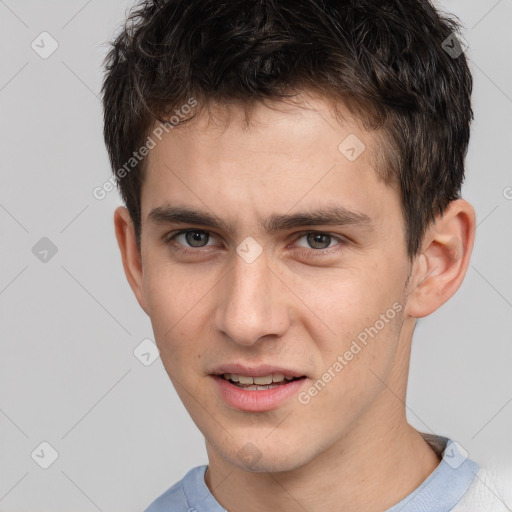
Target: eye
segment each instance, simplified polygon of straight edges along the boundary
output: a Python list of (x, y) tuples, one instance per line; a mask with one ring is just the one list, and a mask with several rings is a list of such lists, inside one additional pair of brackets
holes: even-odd
[(210, 233), (206, 231), (200, 230), (194, 230), (190, 229), (188, 230), (182, 230), (177, 233), (168, 235), (166, 238), (166, 243), (173, 243), (179, 246), (183, 246), (183, 250), (185, 250), (189, 247), (192, 248), (198, 248), (207, 247), (208, 242), (210, 239)]
[(312, 231), (303, 235), (298, 239), (306, 238), (306, 243), (310, 245), (302, 246), (303, 247), (308, 247), (312, 249), (328, 249), (332, 241), (337, 239), (328, 233), (321, 233), (318, 231)]
[(318, 232), (315, 231), (302, 234), (298, 240), (306, 239), (306, 245), (302, 245), (298, 244), (299, 247), (302, 247), (312, 249), (316, 251), (324, 251), (333, 247), (331, 244), (335, 239), (339, 242), (333, 246), (341, 245), (345, 242), (341, 237), (336, 237), (328, 233)]

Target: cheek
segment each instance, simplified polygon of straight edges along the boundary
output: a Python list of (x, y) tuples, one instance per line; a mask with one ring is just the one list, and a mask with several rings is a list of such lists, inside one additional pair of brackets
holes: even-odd
[(380, 270), (374, 269), (368, 272), (354, 271), (345, 279), (332, 283), (321, 292), (317, 292), (312, 303), (322, 322), (315, 321), (312, 331), (312, 336), (322, 356), (323, 375), (316, 375), (323, 381), (333, 382), (325, 387), (331, 390), (326, 392), (324, 398), (340, 402), (343, 407), (349, 407), (356, 404), (348, 402), (372, 396), (381, 387), (376, 375), (383, 377), (388, 374), (393, 364), (398, 344), (399, 330), (403, 308), (399, 291), (398, 280)]
[(193, 275), (194, 273), (176, 265), (160, 261), (155, 258), (147, 266), (144, 276), (144, 285), (148, 306), (150, 310), (152, 320), (160, 327), (170, 329), (182, 319), (187, 316), (187, 312), (194, 313), (194, 307), (198, 304), (205, 292), (198, 285), (202, 281)]
[[(345, 269), (336, 275), (327, 276), (321, 280), (315, 280), (315, 285), (311, 286), (311, 280), (303, 282), (300, 291), (296, 294), (306, 298), (305, 303), (313, 314), (315, 325), (314, 330), (318, 333), (320, 328), (325, 334), (324, 339), (337, 340), (342, 344), (370, 328), (378, 322), (378, 331), (389, 333), (389, 323), (396, 316), (393, 304), (402, 300), (398, 283), (399, 279), (394, 279), (391, 272), (375, 266), (371, 268), (359, 269)], [(384, 330), (379, 320), (383, 314), (387, 321)]]
[(178, 273), (172, 271), (171, 267), (161, 266), (153, 266), (151, 272), (145, 275), (145, 290), (147, 302), (149, 308), (151, 321), (157, 344), (161, 351), (165, 351), (165, 347), (172, 344), (179, 334), (184, 319), (186, 319), (187, 313), (190, 309), (187, 298), (188, 290), (184, 282), (173, 277)]
[(182, 302), (180, 300), (182, 294), (176, 291), (182, 289), (181, 285), (170, 277), (171, 273), (165, 268), (153, 269), (151, 274), (145, 276), (145, 288), (148, 306), (151, 313), (151, 319), (154, 326), (156, 326), (159, 332), (163, 329), (168, 330), (172, 328), (178, 320), (180, 316), (181, 306)]
[(175, 368), (183, 368), (185, 361), (189, 366), (191, 357), (196, 358), (202, 349), (197, 344), (202, 338), (199, 332), (204, 329), (209, 317), (209, 304), (212, 297), (207, 293), (215, 285), (215, 280), (207, 277), (198, 276), (196, 272), (186, 271), (173, 265), (165, 264), (151, 266), (152, 271), (145, 273), (145, 291), (156, 343), (160, 350), (163, 363), (169, 372), (171, 366)]
[[(305, 410), (314, 411), (310, 413), (329, 417), (334, 434), (339, 423), (348, 424), (353, 422), (367, 410), (383, 390), (382, 381), (386, 382), (393, 368), (398, 346), (398, 338), (396, 325), (401, 322), (397, 314), (394, 318), (389, 318), (389, 323), (375, 325), (360, 319), (349, 319), (354, 326), (340, 329), (337, 339), (329, 345), (326, 341), (322, 351), (322, 372), (305, 392), (302, 403), (307, 403)], [(395, 310), (391, 309), (390, 317), (394, 314)]]

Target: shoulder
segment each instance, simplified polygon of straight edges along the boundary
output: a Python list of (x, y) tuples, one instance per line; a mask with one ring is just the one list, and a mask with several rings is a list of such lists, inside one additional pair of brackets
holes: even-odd
[(181, 480), (177, 482), (150, 504), (148, 508), (146, 508), (144, 512), (167, 512), (171, 510), (174, 512), (187, 512), (191, 506), (188, 502), (185, 488), (195, 484), (194, 482), (203, 477), (206, 466), (198, 466), (191, 469)]
[(509, 512), (512, 508), (512, 466), (506, 467), (488, 467), (481, 467), (474, 479), (473, 483), (457, 505), (453, 508), (453, 512)]

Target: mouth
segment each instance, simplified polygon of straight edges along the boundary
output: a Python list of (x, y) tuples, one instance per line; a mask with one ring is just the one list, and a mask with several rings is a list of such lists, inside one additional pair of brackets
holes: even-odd
[(287, 385), (292, 382), (307, 378), (304, 376), (297, 377), (293, 376), (286, 376), (283, 374), (277, 374), (277, 373), (264, 376), (254, 377), (245, 375), (226, 373), (219, 376), (234, 386), (238, 388), (250, 391), (260, 391), (272, 389)]
[(233, 409), (245, 412), (262, 412), (276, 409), (289, 399), (300, 392), (308, 379), (307, 375), (302, 375), (301, 372), (268, 365), (255, 367), (251, 367), (236, 364), (220, 367), (210, 374), (216, 384), (216, 388), (226, 405)]

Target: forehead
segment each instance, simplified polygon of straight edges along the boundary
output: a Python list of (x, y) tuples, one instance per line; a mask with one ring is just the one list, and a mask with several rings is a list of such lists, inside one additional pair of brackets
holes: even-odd
[(379, 217), (379, 204), (389, 200), (397, 200), (396, 191), (390, 189), (378, 180), (376, 164), (380, 138), (376, 133), (367, 131), (345, 110), (341, 109), (342, 119), (336, 117), (327, 101), (318, 96), (304, 95), (300, 105), (281, 102), (255, 105), (250, 111), (249, 121), (245, 108), (236, 105), (215, 107), (208, 112), (201, 112), (191, 122), (170, 130), (149, 154), (142, 192), (143, 222), (155, 208), (171, 203), (196, 207), (202, 211), (209, 210), (233, 223), (245, 221), (252, 215), (259, 226), (263, 226), (266, 214), (294, 211), (304, 211), (324, 205), (336, 205), (372, 218)]

